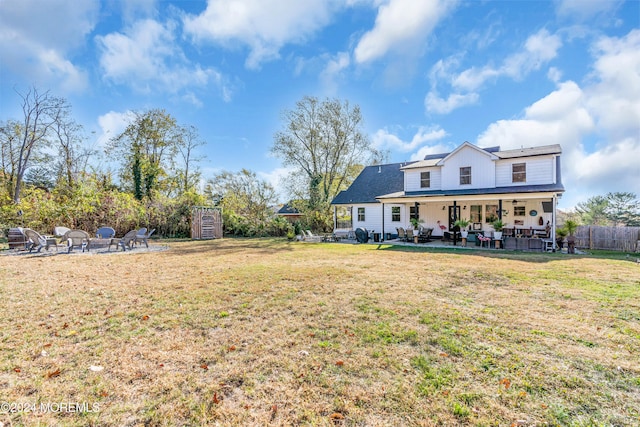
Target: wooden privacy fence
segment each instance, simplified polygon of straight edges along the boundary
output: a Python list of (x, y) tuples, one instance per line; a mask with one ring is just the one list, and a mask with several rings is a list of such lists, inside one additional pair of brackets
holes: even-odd
[(194, 207), (192, 210), (191, 233), (192, 239), (206, 239), (223, 238), (223, 224), (221, 208), (203, 207)]
[(596, 226), (579, 226), (575, 234), (577, 247), (581, 248), (624, 251), (629, 252), (640, 251), (640, 227), (618, 227)]

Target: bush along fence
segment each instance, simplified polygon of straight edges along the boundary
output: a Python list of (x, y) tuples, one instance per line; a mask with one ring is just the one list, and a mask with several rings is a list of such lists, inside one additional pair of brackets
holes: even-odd
[(628, 252), (640, 252), (640, 227), (618, 227), (596, 226), (579, 226), (575, 234), (576, 240), (576, 246), (580, 248), (590, 249), (613, 250)]

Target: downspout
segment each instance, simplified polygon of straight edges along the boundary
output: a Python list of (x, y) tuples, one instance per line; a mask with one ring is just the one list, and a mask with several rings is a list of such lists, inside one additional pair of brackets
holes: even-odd
[(384, 242), (385, 224), (385, 205), (386, 204), (382, 203), (382, 229), (380, 241), (383, 242)]

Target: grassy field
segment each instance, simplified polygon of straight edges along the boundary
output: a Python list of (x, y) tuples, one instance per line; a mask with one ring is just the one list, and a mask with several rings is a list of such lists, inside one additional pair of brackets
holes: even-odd
[(226, 239), (218, 241), (169, 243), (170, 249), (164, 252), (39, 256), (0, 256), (0, 425), (102, 425), (106, 426), (251, 425), (326, 425), (397, 426), (464, 425), (529, 426), (533, 425), (624, 426), (640, 425), (640, 265), (623, 257), (509, 253), (494, 251), (413, 250), (383, 245), (313, 244), (268, 240)]

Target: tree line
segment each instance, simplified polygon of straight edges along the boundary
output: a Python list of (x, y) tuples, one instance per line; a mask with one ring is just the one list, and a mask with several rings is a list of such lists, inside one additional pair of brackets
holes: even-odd
[[(326, 232), (332, 228), (330, 202), (337, 193), (350, 185), (365, 164), (382, 160), (385, 155), (373, 149), (362, 129), (363, 120), (359, 107), (336, 99), (321, 100), (308, 96), (301, 99), (294, 109), (283, 113), (283, 129), (275, 134), (271, 152), (292, 170), (282, 184), (291, 195), (292, 203), (303, 215), (300, 223), (292, 224), (273, 215), (277, 199), (275, 188), (247, 168), (236, 172), (223, 171), (205, 180), (200, 170), (201, 149), (206, 143), (194, 125), (182, 125), (167, 111), (159, 108), (131, 113), (125, 130), (111, 138), (101, 150), (87, 147), (89, 139), (82, 125), (73, 118), (72, 107), (65, 99), (34, 87), (23, 93), (16, 90), (22, 110), (21, 119), (8, 118), (0, 122), (0, 228), (6, 232), (10, 227), (25, 226), (49, 234), (55, 225), (92, 231), (103, 225), (111, 225), (120, 234), (141, 226), (156, 228), (159, 235), (170, 237), (186, 237), (190, 235), (190, 211), (193, 206), (218, 206), (222, 208), (226, 233), (243, 236), (282, 235), (299, 232), (302, 227)], [(117, 158), (117, 171), (112, 171), (104, 165)]]
[(582, 225), (619, 226), (640, 227), (640, 202), (634, 193), (630, 192), (610, 192), (605, 195), (600, 195), (594, 196), (583, 202), (578, 203), (573, 212), (569, 212), (565, 213), (566, 218)]

